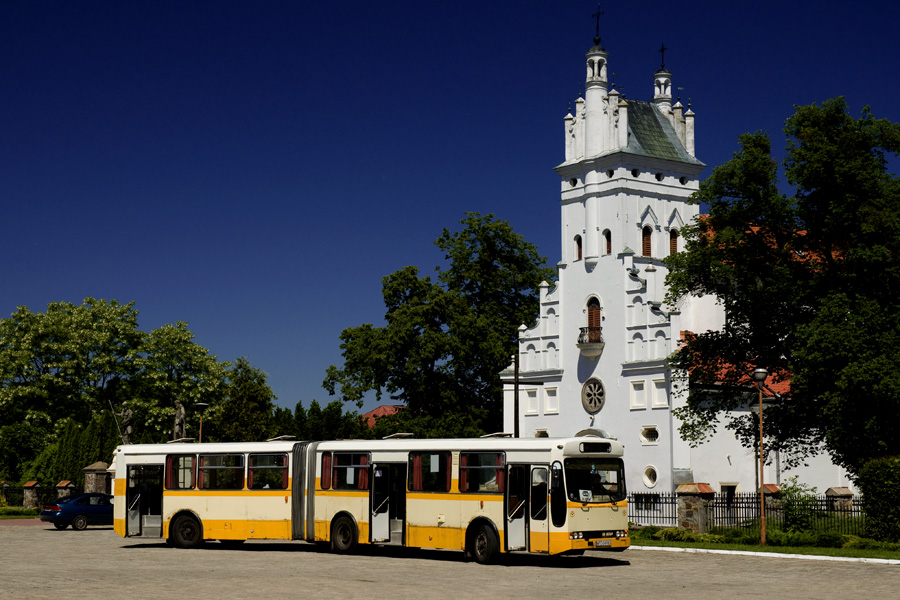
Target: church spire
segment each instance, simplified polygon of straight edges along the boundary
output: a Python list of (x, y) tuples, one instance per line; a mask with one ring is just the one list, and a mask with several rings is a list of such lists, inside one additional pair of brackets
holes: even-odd
[(672, 94), (671, 90), (672, 82), (671, 83), (672, 73), (667, 70), (664, 63), (664, 59), (665, 51), (669, 49), (663, 43), (658, 51), (661, 53), (661, 66), (654, 74), (654, 91), (653, 102), (666, 114), (672, 110)]
[(609, 118), (607, 69), (608, 53), (600, 44), (599, 25), (600, 16), (604, 13), (598, 7), (597, 12), (592, 15), (596, 20), (594, 43), (586, 55), (587, 63), (587, 71), (585, 85), (585, 137), (584, 156), (596, 156), (608, 146), (608, 124)]

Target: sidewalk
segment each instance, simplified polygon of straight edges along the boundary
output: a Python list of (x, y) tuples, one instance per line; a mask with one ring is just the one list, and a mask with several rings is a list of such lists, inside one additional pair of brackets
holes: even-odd
[(807, 560), (865, 563), (874, 564), (900, 565), (900, 559), (857, 558), (853, 557), (840, 557), (817, 555), (797, 554), (774, 552), (759, 552), (692, 548), (674, 547), (637, 546), (631, 545), (629, 550), (676, 552), (704, 554), (736, 555), (741, 556), (750, 556), (768, 558), (785, 558)]
[(52, 528), (52, 524), (43, 522), (37, 517), (33, 518), (11, 519), (0, 519), (0, 527), (7, 526), (32, 526), (45, 525)]

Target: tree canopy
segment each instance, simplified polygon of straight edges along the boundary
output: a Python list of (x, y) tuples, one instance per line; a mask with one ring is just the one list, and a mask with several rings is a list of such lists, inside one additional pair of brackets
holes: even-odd
[(471, 435), (497, 430), (502, 422), (500, 372), (507, 367), (516, 348), (518, 325), (533, 323), (538, 313), (538, 286), (555, 275), (534, 247), (512, 229), (509, 223), (487, 214), (467, 213), (457, 233), (444, 229), (435, 244), (443, 253), (448, 266), (435, 268), (435, 278), (420, 275), (416, 267), (408, 266), (382, 278), (385, 309), (385, 326), (366, 324), (346, 329), (340, 335), (344, 367), (329, 366), (323, 386), (332, 394), (339, 394), (342, 401), (361, 404), (366, 394), (373, 392), (380, 401), (384, 394), (406, 405), (406, 409), (383, 421), (420, 435)]
[(293, 435), (300, 439), (327, 439), (368, 436), (372, 433), (355, 412), (344, 413), (338, 400), (322, 409), (314, 399), (307, 411), (299, 401), (295, 411), (273, 405), (276, 398), (266, 381), (266, 374), (242, 357), (232, 363), (221, 361), (197, 343), (185, 322), (164, 325), (147, 333), (139, 329), (136, 304), (86, 298), (81, 305), (65, 302), (52, 302), (42, 314), (20, 306), (10, 318), (0, 319), (0, 479), (12, 482), (33, 479), (49, 486), (66, 479), (83, 483), (83, 467), (97, 461), (109, 461), (115, 446), (121, 443), (160, 443), (173, 439), (177, 419), (183, 419), (178, 429), (186, 437), (197, 439), (203, 413), (203, 442), (264, 440), (278, 435)]
[(900, 331), (896, 318), (900, 304), (900, 180), (888, 171), (888, 157), (900, 152), (900, 125), (873, 116), (867, 107), (859, 118), (850, 117), (845, 101), (841, 98), (798, 108), (786, 122), (787, 150), (783, 165), (786, 184), (779, 181), (779, 164), (773, 157), (767, 133), (741, 135), (739, 151), (702, 183), (692, 202), (709, 204), (709, 214), (683, 230), (686, 251), (667, 257), (670, 304), (687, 295), (715, 295), (724, 308), (726, 320), (723, 330), (691, 333), (672, 359), (673, 366), (689, 373), (690, 390), (687, 405), (677, 413), (683, 420), (682, 435), (700, 442), (722, 416), (750, 444), (754, 438), (751, 422), (727, 412), (747, 405), (748, 374), (756, 367), (765, 367), (775, 380), (791, 390), (765, 411), (767, 444), (796, 463), (824, 445), (835, 461), (854, 474), (871, 458), (900, 454), (900, 442), (893, 429), (900, 420)]

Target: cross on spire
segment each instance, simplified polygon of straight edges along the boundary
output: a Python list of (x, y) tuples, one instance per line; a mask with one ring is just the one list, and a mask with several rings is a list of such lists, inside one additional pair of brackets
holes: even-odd
[(664, 58), (665, 51), (669, 49), (667, 48), (666, 48), (664, 44), (661, 44), (661, 46), (659, 50), (658, 50), (661, 54), (662, 58), (661, 59), (661, 65), (660, 69), (663, 70), (665, 69)]
[(600, 16), (605, 13), (600, 9), (600, 5), (598, 3), (598, 8), (596, 13), (591, 15), (596, 19), (596, 25), (594, 41), (594, 45), (600, 45), (601, 38), (599, 32)]

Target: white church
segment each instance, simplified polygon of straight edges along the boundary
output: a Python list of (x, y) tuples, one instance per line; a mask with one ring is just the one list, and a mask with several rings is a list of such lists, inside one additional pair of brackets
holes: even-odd
[[(558, 264), (559, 281), (540, 286), (540, 319), (531, 327), (519, 327), (518, 400), (514, 366), (503, 372), (504, 432), (518, 431), (519, 437), (573, 435), (585, 429), (601, 429), (625, 444), (627, 485), (630, 493), (671, 492), (681, 483), (704, 482), (720, 493), (755, 492), (758, 484), (758, 458), (755, 450), (742, 447), (731, 431), (720, 430), (712, 440), (694, 449), (680, 437), (672, 409), (684, 404), (686, 392), (666, 365), (666, 357), (676, 350), (682, 331), (699, 332), (721, 328), (725, 313), (714, 297), (688, 298), (675, 307), (664, 304), (666, 268), (661, 259), (683, 249), (680, 228), (698, 217), (700, 207), (687, 203), (705, 166), (695, 155), (694, 113), (672, 99), (672, 75), (663, 65), (652, 76), (652, 101), (626, 100), (607, 83), (609, 53), (596, 41), (586, 55), (585, 93), (565, 119), (565, 161), (555, 168), (561, 179), (561, 259)], [(823, 455), (814, 459), (808, 467), (784, 471), (778, 456), (770, 456), (764, 472), (765, 484), (778, 483), (791, 475), (823, 492), (830, 487), (852, 487), (845, 473)]]

